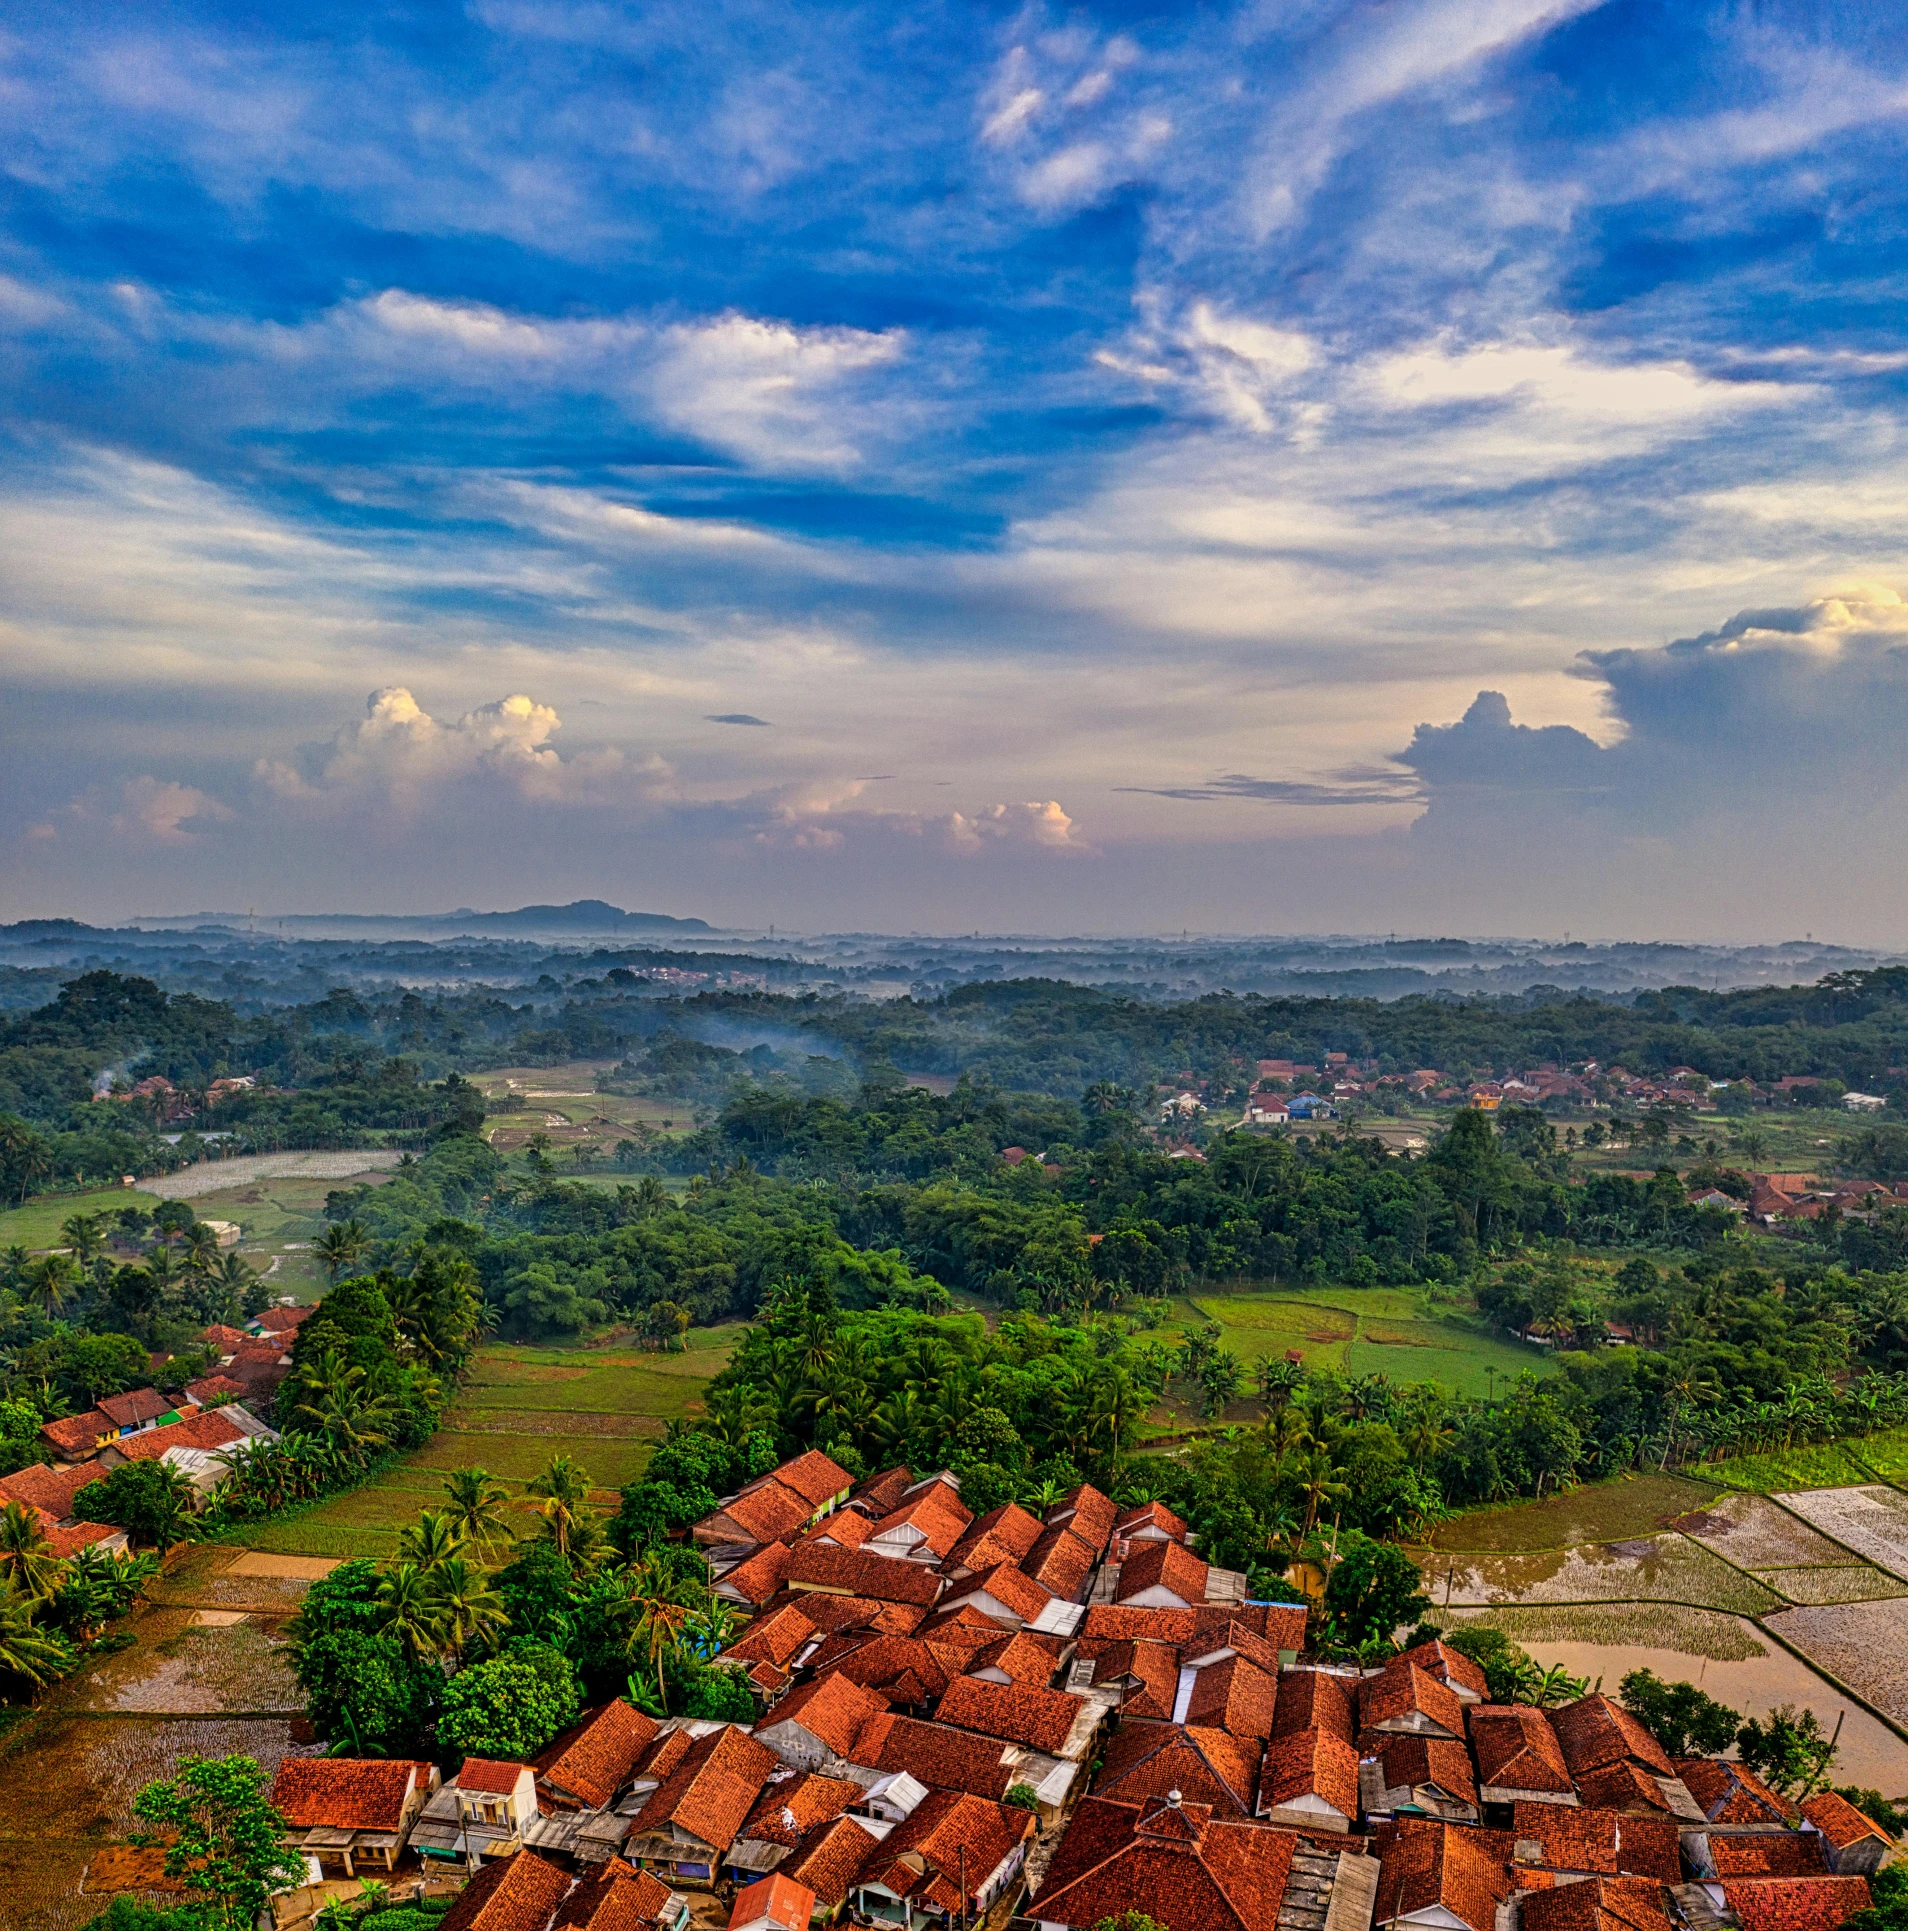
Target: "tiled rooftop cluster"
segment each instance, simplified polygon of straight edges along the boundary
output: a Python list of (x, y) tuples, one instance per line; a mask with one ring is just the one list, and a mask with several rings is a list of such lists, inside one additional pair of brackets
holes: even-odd
[[(1013, 1893), (1020, 1918), (1079, 1930), (1131, 1910), (1178, 1931), (1370, 1931), (1373, 1925), (1465, 1931), (1830, 1931), (1860, 1907), (1888, 1839), (1839, 1797), (1789, 1806), (1739, 1764), (1668, 1758), (1632, 1716), (1599, 1694), (1554, 1711), (1492, 1703), (1478, 1666), (1434, 1640), (1371, 1670), (1306, 1662), (1306, 1610), (1250, 1601), (1198, 1558), (1184, 1523), (1157, 1503), (1124, 1514), (1091, 1486), (1074, 1490), (1042, 1520), (1010, 1503), (975, 1518), (952, 1477), (893, 1469), (860, 1484), (812, 1452), (727, 1500), (694, 1533), (753, 1620), (719, 1659), (746, 1673), (760, 1705), (753, 1725), (652, 1719), (620, 1701), (593, 1712), (529, 1764), (471, 1763), (418, 1809), (409, 1842), (426, 1855), (485, 1864), (447, 1931), (549, 1931), (572, 1924), (680, 1925), (680, 1887), (740, 1886), (731, 1931), (791, 1931), (842, 1912), (906, 1922), (976, 1917)], [(373, 1826), (347, 1801), (323, 1817), (305, 1791), (306, 1848)], [(371, 1767), (327, 1760), (287, 1765), (288, 1778), (345, 1780)]]

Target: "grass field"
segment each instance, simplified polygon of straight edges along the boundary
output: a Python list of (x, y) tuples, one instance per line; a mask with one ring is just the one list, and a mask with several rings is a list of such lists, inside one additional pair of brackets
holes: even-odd
[[(1765, 1454), (1734, 1457), (1700, 1466), (1701, 1477), (1729, 1488), (1764, 1494), (1806, 1489), (1857, 1486), (1873, 1479), (1838, 1443), (1806, 1445)], [(1863, 1444), (1852, 1444), (1859, 1455)]]
[(58, 1244), (60, 1223), (73, 1214), (111, 1211), (132, 1205), (150, 1211), (162, 1204), (157, 1197), (141, 1190), (113, 1186), (79, 1193), (37, 1196), (21, 1206), (0, 1212), (0, 1247), (19, 1244), (35, 1250)]
[(1541, 1350), (1487, 1331), (1463, 1316), (1431, 1307), (1418, 1290), (1399, 1288), (1325, 1288), (1275, 1292), (1207, 1293), (1193, 1301), (1197, 1312), (1225, 1329), (1225, 1342), (1249, 1364), (1297, 1350), (1308, 1369), (1351, 1375), (1385, 1374), (1395, 1382), (1434, 1381), (1463, 1394), (1485, 1396), (1512, 1383), (1521, 1372), (1546, 1373), (1551, 1361)]
[(453, 1468), (482, 1467), (519, 1493), (556, 1453), (570, 1453), (588, 1472), (601, 1507), (614, 1508), (617, 1490), (639, 1474), (667, 1421), (694, 1412), (708, 1383), (722, 1368), (740, 1329), (691, 1330), (687, 1352), (664, 1355), (629, 1350), (561, 1349), (494, 1344), (481, 1348), (472, 1374), (435, 1439), (362, 1487), (243, 1536), (247, 1546), (277, 1553), (349, 1557), (391, 1555), (398, 1531), (440, 1500), (443, 1476)]

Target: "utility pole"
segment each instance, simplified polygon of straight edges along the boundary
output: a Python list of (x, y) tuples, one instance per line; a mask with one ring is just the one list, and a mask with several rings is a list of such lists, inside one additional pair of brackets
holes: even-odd
[(969, 1921), (968, 1898), (965, 1876), (965, 1845), (957, 1846), (958, 1866), (958, 1877), (960, 1892), (960, 1904), (962, 1931), (968, 1931)]

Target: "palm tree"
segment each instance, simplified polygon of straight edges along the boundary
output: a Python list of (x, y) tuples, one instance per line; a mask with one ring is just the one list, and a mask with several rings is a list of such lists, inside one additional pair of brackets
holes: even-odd
[(60, 1237), (74, 1260), (84, 1266), (103, 1251), (104, 1239), (102, 1228), (103, 1216), (80, 1213), (67, 1217), (60, 1225)]
[(346, 1365), (338, 1350), (328, 1350), (307, 1370), (301, 1384), (304, 1398), (295, 1403), (294, 1414), (306, 1419), (311, 1429), (325, 1437), (339, 1454), (350, 1462), (361, 1462), (372, 1453), (389, 1445), (391, 1427), (396, 1417), (396, 1406), (390, 1397), (365, 1393), (365, 1370), (354, 1365)]
[(195, 1222), (184, 1239), (184, 1253), (188, 1270), (203, 1278), (210, 1275), (219, 1258), (218, 1236), (214, 1229), (202, 1222)]
[(315, 1245), (315, 1250), (334, 1283), (356, 1268), (368, 1251), (370, 1243), (365, 1229), (355, 1219), (327, 1229)]
[(1294, 1469), (1295, 1478), (1307, 1504), (1303, 1533), (1312, 1533), (1325, 1502), (1341, 1503), (1350, 1492), (1349, 1484), (1340, 1479), (1341, 1472), (1333, 1461), (1329, 1449), (1317, 1444)]
[(480, 1466), (452, 1470), (442, 1484), (448, 1500), (444, 1513), (456, 1522), (467, 1542), (486, 1547), (506, 1539), (509, 1533), (505, 1512), (510, 1499), (509, 1489)]
[(484, 1568), (461, 1553), (442, 1558), (428, 1578), (443, 1647), (454, 1661), (460, 1661), (471, 1645), (489, 1642), (509, 1625), (508, 1609)]
[(48, 1320), (53, 1320), (72, 1298), (77, 1282), (77, 1270), (71, 1259), (63, 1254), (49, 1253), (33, 1261), (27, 1271), (25, 1285), (27, 1298), (41, 1307)]
[(734, 1607), (720, 1598), (711, 1598), (707, 1605), (691, 1614), (684, 1628), (698, 1656), (705, 1660), (721, 1652), (736, 1636), (740, 1620)]
[(63, 1674), (73, 1664), (72, 1650), (60, 1637), (43, 1633), (33, 1626), (33, 1617), (38, 1605), (37, 1598), (21, 1595), (9, 1587), (0, 1586), (0, 1672), (22, 1677), (39, 1688)]
[(377, 1599), (385, 1617), (385, 1623), (411, 1656), (420, 1656), (436, 1653), (441, 1625), (436, 1595), (430, 1578), (416, 1562), (401, 1559), (386, 1568), (378, 1584)]
[(648, 1563), (636, 1563), (629, 1566), (630, 1601), (634, 1614), (624, 1651), (633, 1662), (639, 1655), (646, 1660), (656, 1680), (658, 1704), (666, 1711), (665, 1662), (677, 1652), (688, 1611), (667, 1594), (667, 1586)]
[(523, 1505), (540, 1516), (539, 1534), (552, 1543), (563, 1557), (582, 1556), (598, 1541), (601, 1532), (589, 1507), (590, 1485), (587, 1474), (571, 1455), (560, 1453), (553, 1455), (541, 1474), (527, 1484)]
[(466, 1540), (461, 1525), (450, 1510), (423, 1510), (415, 1523), (401, 1530), (398, 1539), (400, 1560), (413, 1564), (427, 1575), (461, 1551)]
[(60, 1574), (60, 1560), (48, 1542), (37, 1511), (10, 1499), (0, 1511), (0, 1582), (22, 1597), (37, 1599), (49, 1595)]
[(1257, 1377), (1258, 1397), (1272, 1414), (1282, 1410), (1305, 1377), (1305, 1371), (1301, 1363), (1281, 1358), (1276, 1360), (1268, 1358), (1260, 1362)]

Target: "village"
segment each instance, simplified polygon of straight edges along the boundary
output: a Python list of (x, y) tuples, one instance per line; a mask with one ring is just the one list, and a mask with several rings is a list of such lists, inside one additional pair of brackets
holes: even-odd
[(1315, 1655), (1306, 1604), (1248, 1600), (1243, 1576), (1203, 1561), (1183, 1521), (1158, 1502), (1125, 1511), (1083, 1484), (1039, 1517), (1011, 1502), (974, 1516), (954, 1475), (892, 1468), (862, 1482), (814, 1449), (746, 1485), (691, 1531), (724, 1597), (750, 1619), (714, 1660), (744, 1674), (757, 1708), (750, 1724), (652, 1716), (622, 1698), (593, 1709), (528, 1762), (467, 1757), (448, 1780), (430, 1762), (339, 1756), (286, 1758), (271, 1794), (308, 1866), (307, 1910), (340, 1880), (370, 1878), (415, 1898), (453, 1896), (440, 1931), (803, 1931), (810, 1923), (1077, 1931), (1113, 1924), (1221, 1931), (1830, 1931), (1871, 1902), (1868, 1879), (1895, 1850), (1884, 1829), (1832, 1791), (1789, 1798), (1733, 1760), (1668, 1754), (1630, 1711), (1598, 1692), (1553, 1708), (1492, 1702), (1483, 1670), (1439, 1639), (1422, 1642), (1369, 1669)]

